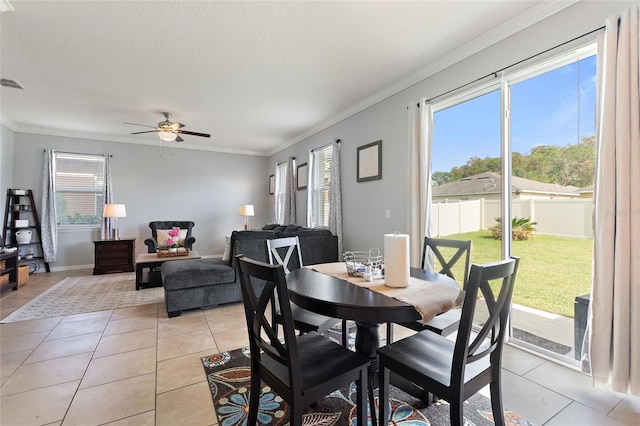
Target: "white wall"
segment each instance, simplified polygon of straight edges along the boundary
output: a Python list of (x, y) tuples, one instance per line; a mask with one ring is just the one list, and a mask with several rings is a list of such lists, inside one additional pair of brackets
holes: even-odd
[[(635, 1), (581, 1), (557, 14), (480, 52), (473, 56), (423, 80), (404, 90), (298, 143), (279, 152), (270, 158), (268, 174), (272, 174), (276, 163), (294, 155), (299, 163), (307, 162), (308, 150), (327, 144), (337, 138), (342, 139), (342, 151), (343, 245), (345, 250), (360, 250), (372, 247), (383, 247), (383, 234), (396, 231), (408, 233), (408, 162), (407, 105), (424, 97), (430, 98), (448, 91), (581, 35), (603, 26), (607, 17), (618, 12)], [(355, 176), (357, 147), (381, 139), (383, 142), (382, 180), (358, 183)], [(297, 209), (298, 224), (305, 224), (306, 212), (306, 191), (297, 191)], [(391, 219), (385, 219), (385, 209), (391, 209)]]
[[(102, 154), (112, 154), (111, 163), (113, 180), (114, 202), (126, 204), (127, 217), (117, 220), (121, 236), (136, 236), (136, 254), (147, 252), (143, 240), (151, 235), (147, 223), (156, 220), (191, 220), (195, 222), (193, 233), (197, 240), (194, 249), (204, 255), (222, 254), (224, 250), (224, 235), (243, 227), (245, 219), (237, 214), (240, 204), (254, 204), (256, 213), (251, 222), (254, 226), (267, 222), (269, 215), (268, 195), (265, 177), (267, 170), (267, 157), (262, 157), (170, 148), (163, 144), (162, 150), (154, 146), (23, 133), (15, 133), (12, 187), (32, 190), (40, 212), (41, 185), (44, 149), (51, 148), (62, 151)], [(50, 266), (55, 269), (93, 265), (93, 239), (99, 238), (99, 231), (95, 229), (61, 230), (59, 236), (58, 260)], [(5, 193), (7, 187), (3, 181), (1, 189)]]
[(6, 189), (11, 187), (12, 183), (13, 175), (14, 138), (13, 132), (4, 126), (0, 125), (0, 208), (4, 209), (6, 202)]

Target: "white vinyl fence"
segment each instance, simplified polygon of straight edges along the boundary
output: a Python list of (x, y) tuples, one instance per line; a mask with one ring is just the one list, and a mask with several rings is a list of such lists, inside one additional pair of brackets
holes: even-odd
[[(536, 228), (536, 233), (560, 236), (588, 238), (593, 238), (592, 218), (593, 212), (593, 199), (528, 199), (512, 201), (512, 215), (521, 218), (529, 218), (537, 223)], [(432, 203), (432, 236), (444, 236), (487, 229), (497, 224), (495, 220), (501, 213), (499, 200), (480, 200), (461, 201), (446, 203)]]

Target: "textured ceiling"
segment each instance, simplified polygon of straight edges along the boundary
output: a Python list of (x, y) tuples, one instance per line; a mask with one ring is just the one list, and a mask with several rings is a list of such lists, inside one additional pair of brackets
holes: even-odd
[(316, 2), (95, 1), (11, 1), (14, 10), (0, 14), (1, 78), (17, 80), (26, 91), (1, 87), (0, 119), (14, 131), (63, 135), (158, 145), (156, 134), (128, 135), (145, 128), (122, 124), (126, 121), (154, 126), (163, 119), (160, 111), (169, 111), (191, 131), (211, 133), (211, 139), (184, 136), (183, 147), (242, 153), (270, 154), (352, 114), (381, 99), (574, 3), (541, 1)]

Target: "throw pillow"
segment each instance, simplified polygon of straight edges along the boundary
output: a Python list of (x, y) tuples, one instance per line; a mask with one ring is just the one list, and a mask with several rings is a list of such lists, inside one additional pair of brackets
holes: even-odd
[(225, 245), (224, 252), (223, 256), (221, 260), (226, 262), (230, 261), (230, 241), (231, 237), (230, 235), (226, 235), (225, 238)]
[[(167, 246), (167, 239), (170, 237), (168, 233), (169, 229), (159, 229), (156, 231), (157, 239), (157, 244), (160, 246)], [(188, 231), (181, 229), (178, 236), (178, 246), (184, 246)]]

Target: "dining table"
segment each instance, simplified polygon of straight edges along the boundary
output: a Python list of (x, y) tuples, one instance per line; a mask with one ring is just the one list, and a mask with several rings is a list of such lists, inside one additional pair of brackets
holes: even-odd
[[(369, 372), (370, 387), (377, 387), (378, 358), (377, 351), (380, 345), (379, 324), (408, 322), (422, 319), (427, 321), (431, 318), (424, 317), (414, 305), (374, 290), (374, 286), (361, 286), (348, 281), (349, 277), (332, 275), (314, 270), (314, 265), (290, 271), (287, 278), (290, 301), (303, 308), (330, 317), (356, 321), (355, 351), (370, 359)], [(460, 301), (463, 293), (455, 280), (445, 275), (429, 270), (410, 268), (411, 277), (451, 289), (454, 296), (450, 308)], [(425, 297), (428, 303), (428, 290), (425, 290)], [(341, 266), (347, 272), (343, 262)]]

